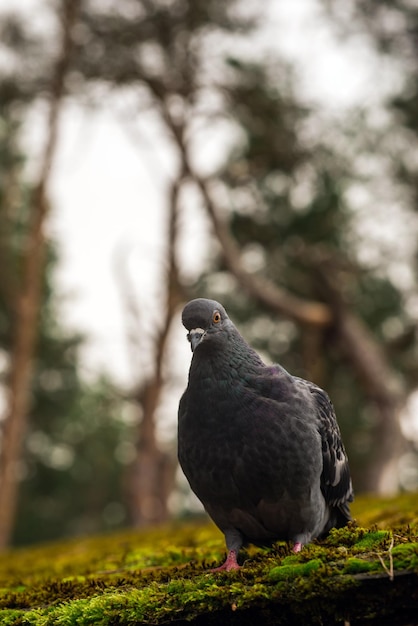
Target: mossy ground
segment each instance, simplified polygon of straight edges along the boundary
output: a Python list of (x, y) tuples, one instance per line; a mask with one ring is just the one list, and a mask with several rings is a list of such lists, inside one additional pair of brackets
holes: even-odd
[(210, 523), (176, 524), (147, 531), (122, 533), (12, 551), (0, 556), (0, 624), (6, 626), (72, 626), (90, 624), (117, 626), (144, 624), (260, 624), (374, 624), (407, 625), (418, 624), (418, 494), (390, 499), (359, 498), (352, 508), (357, 521), (346, 528), (332, 531), (326, 540), (315, 542), (295, 556), (286, 544), (278, 544), (268, 550), (251, 547), (242, 555), (246, 565), (237, 572), (213, 573), (207, 570), (225, 557), (224, 537)]

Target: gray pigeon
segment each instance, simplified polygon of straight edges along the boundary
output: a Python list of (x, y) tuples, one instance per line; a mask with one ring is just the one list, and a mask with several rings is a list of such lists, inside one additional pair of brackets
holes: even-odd
[(180, 464), (193, 490), (225, 537), (228, 553), (225, 563), (217, 569), (227, 571), (239, 568), (236, 556), (244, 543), (267, 545), (280, 540), (293, 541), (293, 551), (297, 552), (312, 539), (323, 536), (333, 527), (342, 527), (351, 519), (349, 507), (353, 494), (348, 462), (333, 407), (326, 393), (315, 384), (291, 375), (279, 365), (268, 366), (246, 342), (229, 318), (223, 306), (216, 301), (200, 298), (190, 301), (184, 308), (182, 318), (193, 353), (187, 388), (180, 401), (178, 420), (178, 453)]

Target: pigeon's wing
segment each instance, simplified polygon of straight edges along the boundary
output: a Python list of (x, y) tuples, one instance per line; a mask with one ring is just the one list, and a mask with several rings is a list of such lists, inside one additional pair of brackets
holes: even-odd
[(305, 384), (313, 396), (317, 409), (319, 431), (321, 436), (322, 446), (323, 468), (321, 479), (321, 489), (327, 503), (331, 506), (337, 507), (349, 517), (348, 503), (354, 499), (348, 460), (342, 440), (333, 405), (325, 391), (313, 383), (298, 379)]

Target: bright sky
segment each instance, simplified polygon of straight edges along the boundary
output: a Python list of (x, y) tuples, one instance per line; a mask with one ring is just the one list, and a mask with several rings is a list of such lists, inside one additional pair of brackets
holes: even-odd
[[(64, 311), (66, 321), (76, 328), (84, 330), (89, 338), (84, 354), (87, 369), (94, 371), (104, 366), (123, 380), (130, 382), (127, 369), (123, 314), (120, 295), (117, 286), (117, 263), (123, 263), (129, 269), (142, 293), (149, 293), (158, 277), (159, 250), (162, 244), (158, 226), (164, 219), (163, 190), (158, 187), (147, 169), (146, 155), (131, 145), (120, 126), (105, 112), (87, 114), (71, 107), (65, 114), (62, 126), (60, 147), (51, 187), (54, 208), (50, 221), (50, 231), (60, 244), (61, 259), (57, 279), (63, 293), (69, 295)], [(149, 295), (141, 298), (141, 306), (149, 306)]]

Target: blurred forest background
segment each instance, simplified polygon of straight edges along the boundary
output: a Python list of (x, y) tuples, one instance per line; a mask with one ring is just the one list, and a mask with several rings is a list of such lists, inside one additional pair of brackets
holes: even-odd
[[(355, 490), (380, 492), (418, 489), (418, 290), (417, 275), (418, 235), (418, 4), (405, 0), (315, 0), (323, 20), (344, 45), (367, 45), (374, 65), (373, 83), (363, 103), (336, 109), (303, 96), (297, 71), (274, 45), (260, 45), (271, 31), (269, 12), (276, 3), (212, 0), (120, 0), (116, 2), (63, 0), (44, 3), (26, 17), (3, 8), (0, 17), (0, 344), (1, 445), (0, 450), (0, 548), (127, 525), (142, 526), (189, 514), (195, 507), (176, 465), (176, 404), (187, 379), (177, 349), (182, 304), (194, 296), (214, 297), (222, 302), (247, 339), (271, 361), (279, 361), (294, 374), (311, 379), (326, 389), (333, 400), (350, 458)], [(64, 325), (62, 293), (57, 280), (61, 246), (48, 234), (48, 222), (57, 210), (49, 192), (61, 135), (60, 121), (67, 106), (111, 111), (140, 143), (139, 120), (150, 125), (152, 142), (162, 142), (170, 156), (171, 170), (159, 172), (165, 210), (159, 224), (158, 277), (151, 295), (137, 290), (121, 247), (115, 276), (124, 317), (133, 385), (122, 385), (108, 374), (85, 377), (81, 357), (85, 336)], [(202, 258), (185, 256), (192, 221), (204, 230)], [(36, 159), (26, 140), (35, 119), (37, 140)], [(172, 416), (161, 437), (161, 407), (166, 404)], [(151, 219), (155, 208), (138, 197), (138, 209)], [(95, 232), (90, 224), (91, 249), (94, 256)], [(291, 0), (276, 0), (284, 11)]]

